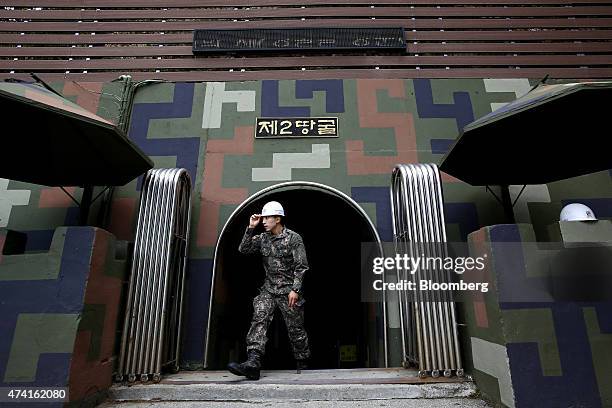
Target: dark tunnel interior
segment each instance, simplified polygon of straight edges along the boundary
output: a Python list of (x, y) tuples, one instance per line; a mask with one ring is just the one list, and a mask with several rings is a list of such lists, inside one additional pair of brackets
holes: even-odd
[[(208, 360), (210, 369), (224, 369), (229, 361), (243, 361), (246, 357), (246, 337), (253, 311), (252, 302), (264, 280), (264, 271), (260, 255), (243, 255), (237, 250), (251, 214), (260, 212), (264, 203), (273, 200), (279, 201), (284, 206), (286, 227), (302, 235), (308, 258), (309, 268), (304, 277), (302, 296), (305, 300), (305, 324), (311, 351), (310, 368), (327, 369), (377, 366), (384, 357), (377, 354), (377, 337), (376, 328), (380, 318), (380, 305), (361, 302), (360, 282), (361, 242), (371, 242), (376, 240), (369, 224), (362, 214), (341, 198), (320, 190), (293, 187), (273, 191), (251, 202), (231, 220), (223, 234), (217, 254)], [(267, 333), (266, 355), (263, 360), (263, 369), (294, 369), (295, 365), (284, 321), (278, 307)], [(255, 233), (264, 232), (263, 226), (259, 225)]]

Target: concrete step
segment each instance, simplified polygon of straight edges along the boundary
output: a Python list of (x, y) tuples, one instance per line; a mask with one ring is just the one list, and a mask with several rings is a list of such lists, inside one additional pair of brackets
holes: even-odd
[[(246, 403), (277, 407), (286, 406), (296, 407), (296, 403), (307, 404), (299, 408), (330, 406), (337, 407), (401, 406), (482, 407), (489, 407), (484, 402), (473, 398), (476, 392), (474, 383), (466, 378), (419, 378), (414, 370), (394, 368), (383, 369), (304, 370), (301, 374), (288, 370), (263, 370), (260, 381), (250, 381), (225, 371), (186, 371), (166, 376), (158, 383), (115, 384), (110, 390), (110, 398), (104, 407), (135, 407), (152, 405), (162, 407), (171, 403), (173, 407), (210, 406), (242, 406)], [(402, 400), (404, 405), (394, 405)]]
[(148, 407), (159, 408), (251, 408), (255, 407), (276, 408), (379, 408), (383, 407), (388, 408), (494, 408), (483, 401), (474, 399), (445, 399), (409, 399), (387, 400), (340, 401), (278, 401), (266, 402), (262, 404), (251, 402), (206, 402), (198, 401), (176, 402), (163, 401), (157, 402), (138, 402), (116, 403), (107, 402), (98, 406), (98, 408), (144, 408)]

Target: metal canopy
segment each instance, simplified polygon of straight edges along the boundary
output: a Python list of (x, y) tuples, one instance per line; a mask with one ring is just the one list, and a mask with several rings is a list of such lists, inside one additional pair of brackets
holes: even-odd
[(63, 98), (39, 85), (26, 83), (2, 82), (0, 86), (0, 109), (3, 115), (5, 126), (3, 134), (3, 149), (5, 153), (0, 163), (0, 177), (27, 182), (51, 186), (119, 186), (127, 183), (153, 167), (153, 162), (112, 123)]
[(565, 84), (542, 85), (507, 105), (465, 126), (461, 134), (440, 164), (441, 170), (472, 185), (511, 185), (542, 184), (612, 168), (612, 156), (606, 147), (609, 140), (612, 121), (612, 82), (585, 82)]

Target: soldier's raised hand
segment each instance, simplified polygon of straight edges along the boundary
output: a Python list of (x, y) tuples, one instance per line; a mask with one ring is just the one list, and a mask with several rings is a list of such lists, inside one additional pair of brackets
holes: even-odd
[(249, 220), (249, 228), (255, 228), (259, 223), (261, 219), (261, 215), (259, 214), (252, 214)]
[(298, 300), (299, 296), (296, 292), (292, 290), (288, 295), (288, 306), (291, 308), (293, 308), (296, 304)]

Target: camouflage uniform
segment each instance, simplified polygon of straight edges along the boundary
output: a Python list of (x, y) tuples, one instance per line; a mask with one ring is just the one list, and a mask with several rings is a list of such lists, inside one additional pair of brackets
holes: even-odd
[[(300, 291), (304, 274), (308, 268), (305, 249), (301, 236), (297, 233), (283, 226), (282, 232), (277, 235), (265, 232), (254, 236), (254, 228), (247, 228), (239, 247), (239, 251), (244, 254), (262, 253), (263, 266), (266, 272), (265, 280), (258, 294), (253, 300), (254, 314), (246, 340), (247, 344), (247, 351), (256, 350), (263, 354), (265, 353), (266, 333), (273, 316), (276, 305), (280, 308), (286, 324), (295, 359), (307, 359), (310, 355), (307, 333), (304, 328), (304, 307), (305, 299)], [(288, 295), (292, 289), (299, 293), (298, 300), (292, 309), (288, 307)]]

